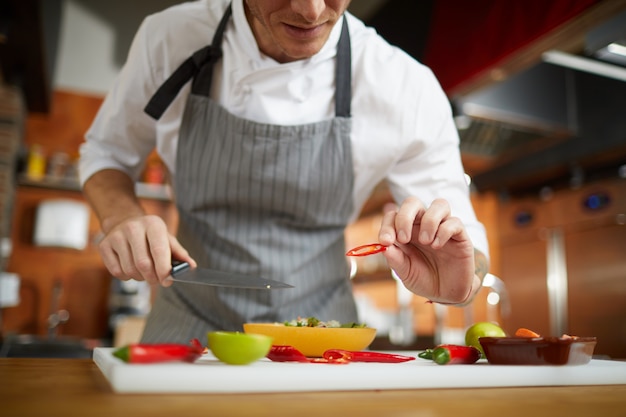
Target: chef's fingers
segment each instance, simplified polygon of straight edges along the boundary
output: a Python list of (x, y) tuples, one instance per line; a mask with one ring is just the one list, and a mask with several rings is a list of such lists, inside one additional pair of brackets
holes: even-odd
[(405, 244), (410, 242), (412, 238), (413, 228), (414, 224), (420, 224), (422, 220), (422, 216), (426, 213), (426, 208), (420, 200), (414, 197), (408, 197), (401, 205), (397, 211), (394, 221), (394, 225), (396, 234), (396, 240), (400, 243)]
[(384, 204), (382, 210), (383, 214), (385, 214), (389, 212), (390, 211), (397, 212), (398, 208), (398, 205), (394, 203), (390, 202)]
[[(168, 234), (169, 249), (171, 250), (171, 259), (188, 263), (191, 267), (193, 269), (197, 267), (196, 261), (190, 256), (188, 252), (178, 241), (172, 234)], [(166, 287), (171, 285), (173, 282), (171, 275), (171, 271), (172, 267), (171, 262), (161, 262), (157, 264), (156, 268), (161, 284)], [(154, 259), (158, 261), (158, 257)]]
[(100, 254), (104, 264), (108, 271), (112, 276), (122, 280), (126, 280), (131, 279), (124, 275), (119, 258), (118, 254), (114, 249), (114, 245), (112, 245), (110, 239), (105, 238), (99, 243), (98, 247)]
[(159, 280), (155, 270), (155, 265), (151, 249), (151, 245), (156, 245), (161, 238), (167, 245), (167, 229), (162, 219), (157, 216), (149, 215), (124, 223), (120, 226), (124, 232), (131, 250), (131, 256), (120, 257), (120, 262), (125, 274), (139, 280), (143, 280), (147, 282), (151, 285), (158, 284)]
[(378, 240), (380, 244), (388, 247), (392, 245), (396, 242), (395, 219), (396, 213), (396, 209), (389, 209), (384, 211), (379, 232)]
[(155, 216), (141, 216), (129, 219), (117, 225), (111, 230), (108, 233), (100, 243), (99, 248), (106, 267), (112, 275), (120, 279), (125, 280), (133, 279), (141, 281), (143, 280), (153, 284), (158, 282), (149, 250), (146, 235), (146, 231), (150, 224), (156, 222), (150, 218)]
[[(450, 207), (447, 201), (442, 199), (435, 199), (428, 208), (422, 213), (419, 219), (416, 218), (416, 225), (419, 221), (419, 236), (417, 236), (419, 243), (423, 245), (432, 245), (438, 237), (441, 224), (450, 217), (451, 213)], [(441, 246), (441, 242), (437, 242), (436, 246)], [(446, 241), (449, 238), (443, 238)], [(440, 236), (438, 240), (442, 239)]]
[(462, 221), (458, 218), (454, 217), (448, 217), (440, 223), (430, 244), (433, 249), (438, 249), (443, 247), (450, 239), (459, 240), (469, 239)]
[(172, 256), (171, 241), (171, 236), (164, 221), (159, 216), (149, 216), (145, 218), (147, 247), (150, 264), (145, 266), (146, 270), (141, 272), (149, 275), (143, 275), (150, 278), (151, 282), (158, 283), (164, 286), (169, 286), (172, 282), (166, 279), (170, 276), (172, 259), (177, 259)]
[[(197, 267), (196, 261), (192, 258), (188, 252), (179, 242), (174, 236), (170, 235), (169, 236), (170, 247), (172, 255), (172, 259), (189, 263), (192, 269)], [(171, 270), (171, 264), (170, 267)]]
[(390, 246), (396, 243), (408, 243), (411, 238), (412, 229), (418, 215), (424, 211), (424, 207), (420, 200), (413, 197), (409, 197), (399, 206), (392, 204), (386, 204), (383, 208), (383, 216), (378, 238), (380, 243), (386, 246)]
[(113, 229), (102, 241), (99, 246), (100, 253), (106, 268), (112, 276), (124, 281), (132, 279), (145, 280), (135, 267), (133, 251), (125, 233), (121, 230)]

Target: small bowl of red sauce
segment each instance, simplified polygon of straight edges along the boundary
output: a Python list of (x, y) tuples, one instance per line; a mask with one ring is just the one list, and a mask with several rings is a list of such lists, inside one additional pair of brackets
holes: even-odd
[(479, 338), (479, 342), (483, 348), (487, 361), (492, 364), (503, 365), (583, 365), (589, 363), (592, 358), (597, 341), (596, 337), (561, 336), (563, 337), (483, 337)]

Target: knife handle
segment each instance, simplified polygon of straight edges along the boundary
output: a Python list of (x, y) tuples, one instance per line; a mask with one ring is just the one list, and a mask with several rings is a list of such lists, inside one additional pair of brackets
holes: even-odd
[(188, 262), (177, 261), (173, 261), (172, 264), (171, 276), (175, 277), (183, 273), (188, 271), (190, 268), (190, 266)]

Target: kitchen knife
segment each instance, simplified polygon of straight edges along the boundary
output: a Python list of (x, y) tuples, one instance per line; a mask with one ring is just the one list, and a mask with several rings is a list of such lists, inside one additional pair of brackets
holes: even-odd
[(257, 276), (240, 274), (202, 268), (191, 269), (190, 265), (186, 262), (173, 262), (171, 274), (173, 280), (179, 282), (236, 288), (259, 289), (270, 289), (293, 288), (293, 286), (282, 282), (263, 278)]

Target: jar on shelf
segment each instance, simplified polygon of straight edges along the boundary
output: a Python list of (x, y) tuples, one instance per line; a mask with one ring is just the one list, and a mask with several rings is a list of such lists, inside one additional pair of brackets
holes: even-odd
[(41, 180), (45, 177), (46, 173), (46, 158), (43, 149), (40, 145), (34, 145), (30, 148), (27, 161), (26, 174), (27, 177), (32, 180)]

